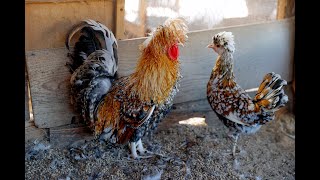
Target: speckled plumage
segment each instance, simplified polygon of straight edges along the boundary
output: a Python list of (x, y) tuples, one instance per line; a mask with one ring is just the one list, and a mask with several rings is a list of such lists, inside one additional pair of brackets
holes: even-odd
[(284, 93), (283, 86), (287, 84), (286, 80), (281, 79), (280, 75), (273, 73), (269, 73), (265, 75), (256, 95), (253, 99), (237, 84), (233, 72), (233, 60), (234, 44), (232, 32), (221, 32), (213, 36), (213, 42), (207, 46), (219, 54), (207, 85), (207, 95), (208, 101), (212, 108), (224, 125), (230, 129), (230, 134), (237, 138), (240, 133), (244, 133), (248, 134), (255, 133), (264, 124), (274, 119), (274, 114), (278, 109), (286, 104), (289, 98)]
[[(118, 59), (117, 54), (117, 42), (112, 32), (106, 27), (100, 23), (92, 20), (85, 20), (73, 27), (67, 35), (66, 46), (69, 51), (70, 62), (68, 64), (72, 73), (70, 81), (71, 87), (71, 100), (76, 109), (87, 122), (94, 122), (94, 116), (93, 112), (98, 102), (100, 101), (101, 97), (105, 95), (111, 87), (112, 82), (117, 78)], [(76, 33), (80, 33), (80, 36), (74, 47), (70, 49), (71, 40)]]
[[(95, 56), (94, 60), (90, 60), (91, 55), (85, 55), (76, 49), (75, 54), (70, 57), (76, 57), (80, 60), (74, 60), (70, 67), (72, 68), (76, 67), (71, 79), (71, 92), (78, 105), (78, 109), (80, 109), (84, 118), (93, 130), (95, 135), (112, 143), (130, 143), (132, 156), (134, 158), (138, 157), (136, 149), (143, 155), (145, 151), (142, 145), (141, 138), (152, 130), (156, 128), (158, 123), (162, 120), (172, 107), (173, 99), (178, 90), (179, 82), (181, 78), (180, 71), (180, 63), (178, 58), (179, 52), (177, 48), (177, 44), (183, 44), (187, 38), (186, 34), (187, 28), (183, 21), (179, 19), (169, 19), (152, 34), (140, 47), (141, 53), (136, 69), (131, 75), (116, 79), (117, 59), (117, 45), (116, 40), (107, 37), (115, 37), (112, 35), (108, 36), (104, 36), (107, 46), (107, 50), (97, 42), (101, 42), (101, 34), (94, 34), (93, 41), (89, 46), (101, 47), (100, 54)], [(107, 54), (111, 60), (107, 61), (103, 57), (103, 62), (100, 61), (101, 54)], [(101, 29), (96, 27), (98, 23), (92, 23), (96, 26), (93, 28), (94, 32)], [(112, 44), (112, 55), (108, 50), (108, 45)], [(85, 32), (89, 30), (81, 28)], [(92, 34), (92, 29), (90, 32), (85, 34)], [(113, 33), (108, 30), (107, 34)], [(111, 70), (114, 74), (108, 73)], [(114, 62), (107, 64), (105, 62)], [(107, 51), (102, 53), (101, 51)]]

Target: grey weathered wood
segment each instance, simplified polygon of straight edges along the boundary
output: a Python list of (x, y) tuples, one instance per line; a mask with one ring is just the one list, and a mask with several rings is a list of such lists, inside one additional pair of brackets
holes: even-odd
[(71, 146), (75, 144), (80, 144), (87, 140), (91, 140), (94, 139), (93, 133), (92, 133), (88, 127), (82, 126), (76, 126), (72, 127), (69, 125), (66, 126), (53, 128), (50, 128), (50, 144), (51, 144), (55, 147), (64, 147)]
[(75, 115), (73, 111), (70, 102), (69, 93), (70, 85), (69, 80), (71, 75), (68, 69), (65, 65), (67, 61), (66, 52), (64, 49), (53, 49), (49, 50), (46, 50), (27, 52), (27, 64), (29, 75), (31, 95), (32, 99), (33, 113), (34, 117), (35, 125), (40, 128), (46, 128), (70, 124), (73, 116)]
[[(188, 33), (189, 39), (185, 46), (181, 48), (180, 56), (181, 64), (181, 72), (184, 77), (181, 82), (180, 90), (173, 103), (180, 103), (202, 99), (206, 99), (206, 85), (217, 56), (211, 49), (206, 48), (207, 44), (211, 42), (211, 37), (216, 33), (223, 31), (232, 31), (235, 37), (236, 49), (234, 56), (235, 62), (235, 67), (234, 72), (238, 83), (245, 89), (258, 87), (265, 73), (272, 71), (278, 73), (289, 82), (292, 80), (292, 72), (294, 37), (294, 18), (284, 20), (265, 23), (208, 30)], [(75, 115), (71, 108), (69, 94), (69, 82), (70, 74), (65, 64), (68, 60), (67, 56), (67, 52), (65, 48), (53, 49), (27, 52), (27, 60), (35, 122), (38, 127), (46, 128), (64, 125), (71, 123), (71, 118)], [(119, 40), (119, 75), (122, 76), (131, 74), (135, 67), (140, 53), (139, 46), (146, 38), (139, 39), (125, 40)]]
[(48, 129), (44, 129), (35, 127), (34, 122), (35, 121), (26, 121), (25, 124), (25, 142), (27, 143), (32, 142), (36, 140), (40, 141), (41, 140), (47, 140), (48, 136)]

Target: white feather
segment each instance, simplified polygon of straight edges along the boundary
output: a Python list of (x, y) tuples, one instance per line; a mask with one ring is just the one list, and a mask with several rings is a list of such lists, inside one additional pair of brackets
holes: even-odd
[[(219, 36), (219, 44), (224, 47), (231, 52), (234, 52), (235, 50), (235, 45), (234, 47), (235, 42), (234, 41), (234, 37), (232, 33), (233, 32), (229, 32), (223, 31), (224, 32), (220, 32), (214, 36), (217, 37)], [(227, 43), (227, 45), (224, 44)]]
[[(88, 24), (92, 26), (90, 27), (94, 29), (94, 30), (101, 31), (103, 33), (106, 44), (106, 47), (108, 51), (112, 54), (114, 53), (113, 50), (112, 44), (115, 43), (118, 48), (118, 46), (117, 41), (115, 37), (112, 32), (113, 31), (110, 31), (107, 27), (102, 24), (90, 19), (88, 19), (84, 21)], [(108, 36), (107, 38), (107, 34), (108, 32)]]
[(241, 121), (238, 116), (237, 116), (232, 112), (230, 113), (226, 116), (225, 117), (229, 120), (239, 124), (245, 125), (249, 125), (247, 123), (241, 122)]

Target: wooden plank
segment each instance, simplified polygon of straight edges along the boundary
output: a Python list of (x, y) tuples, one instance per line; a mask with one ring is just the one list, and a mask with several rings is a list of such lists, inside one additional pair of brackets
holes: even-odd
[[(26, 4), (31, 3), (59, 3), (74, 2), (84, 2), (89, 0), (25, 0), (25, 2)], [(89, 1), (93, 1), (95, 0), (91, 0)], [(113, 0), (108, 0), (111, 1)]]
[(94, 139), (93, 133), (92, 133), (88, 127), (84, 126), (68, 126), (70, 125), (66, 126), (53, 128), (50, 129), (50, 144), (56, 147), (63, 148), (61, 147), (73, 146), (73, 145), (85, 142), (85, 141)]
[(285, 18), (286, 6), (288, 0), (278, 0), (277, 11), (277, 19), (283, 19)]
[(140, 0), (139, 3), (139, 25), (142, 30), (142, 36), (139, 37), (145, 37), (146, 23), (146, 16), (147, 2), (144, 0)]
[(291, 17), (294, 16), (295, 12), (295, 0), (278, 0), (277, 9), (277, 18), (278, 20)]
[(116, 31), (115, 35), (117, 39), (123, 39), (125, 38), (124, 31), (124, 23), (125, 7), (125, 0), (117, 0), (116, 3), (116, 25), (115, 27)]
[(113, 5), (113, 1), (107, 0), (96, 0), (94, 1), (77, 2), (59, 3), (27, 3), (25, 9), (25, 22), (26, 26), (25, 33), (26, 39), (25, 44), (26, 50), (36, 50), (40, 49), (51, 48), (64, 47), (65, 38), (66, 34), (71, 27), (76, 23), (84, 19), (93, 19), (101, 22), (110, 28), (114, 30), (113, 18), (114, 10)]
[(69, 102), (70, 100), (69, 93), (70, 85), (69, 81), (71, 75), (68, 69), (65, 65), (67, 61), (67, 51), (64, 49), (60, 49), (58, 50), (55, 49), (51, 50), (47, 50), (39, 51), (27, 52), (27, 65), (29, 74), (30, 84), (30, 88), (32, 100), (34, 121), (36, 126), (40, 128), (46, 128), (59, 126), (71, 123), (72, 118), (76, 114), (71, 110), (73, 109)]
[[(181, 72), (184, 77), (181, 82), (180, 90), (174, 100), (174, 104), (203, 99), (206, 99), (206, 85), (217, 56), (211, 49), (206, 48), (207, 44), (211, 42), (211, 37), (216, 33), (222, 31), (232, 31), (235, 36), (236, 50), (234, 55), (235, 63), (235, 67), (234, 71), (237, 81), (244, 89), (248, 89), (257, 87), (266, 73), (272, 71), (278, 73), (289, 82), (292, 80), (292, 72), (294, 36), (294, 19), (286, 19), (288, 20), (276, 21), (267, 23), (208, 30), (204, 31), (191, 32), (188, 34), (189, 39), (185, 46), (181, 50)], [(27, 51), (27, 62), (30, 81), (33, 107), (36, 126), (44, 128), (54, 127), (71, 123), (71, 118), (75, 115), (71, 109), (69, 94), (69, 82), (70, 74), (65, 64), (68, 60), (67, 55), (67, 50), (62, 48), (38, 51)], [(128, 40), (119, 40), (119, 76), (125, 76), (131, 74), (136, 66), (137, 60), (140, 53), (139, 46), (146, 38)]]
[(30, 122), (24, 122), (26, 123), (25, 128), (25, 143), (29, 143), (34, 141), (36, 140), (40, 141), (41, 140), (47, 140), (48, 138), (48, 129), (43, 129), (35, 127), (34, 123), (29, 121)]

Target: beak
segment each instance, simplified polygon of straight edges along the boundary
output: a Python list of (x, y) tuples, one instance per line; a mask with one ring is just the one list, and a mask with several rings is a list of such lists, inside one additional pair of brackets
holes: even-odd
[(208, 47), (206, 48), (212, 48), (213, 49), (214, 48), (214, 44), (210, 44), (206, 46)]

